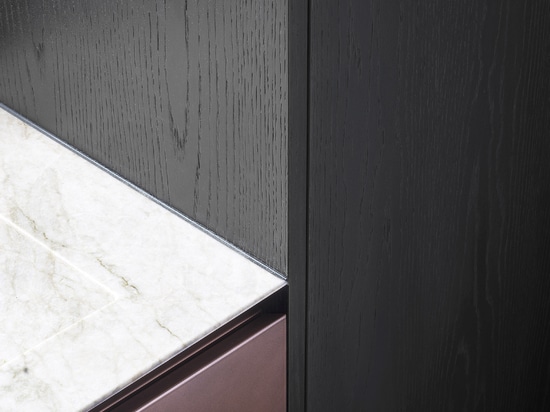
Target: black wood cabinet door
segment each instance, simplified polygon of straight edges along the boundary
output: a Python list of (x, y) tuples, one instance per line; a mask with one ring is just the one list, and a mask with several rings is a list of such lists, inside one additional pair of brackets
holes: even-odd
[(308, 262), (306, 284), (305, 402), (307, 411), (540, 411), (550, 410), (550, 118), (550, 2), (543, 0), (520, 2), (510, 0), (422, 1), (328, 0), (310, 2)]

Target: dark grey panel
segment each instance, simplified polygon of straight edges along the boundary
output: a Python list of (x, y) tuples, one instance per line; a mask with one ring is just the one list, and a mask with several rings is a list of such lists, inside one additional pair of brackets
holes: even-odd
[(547, 0), (459, 1), (329, 0), (311, 2), (309, 249), (307, 312), (307, 411), (542, 411), (550, 409), (550, 138), (550, 4)]
[(288, 107), (289, 118), (288, 183), (288, 267), (289, 291), (288, 336), (290, 344), (288, 348), (288, 410), (300, 412), (305, 410), (306, 333), (307, 271), (307, 219), (308, 123), (308, 112), (307, 108), (308, 96), (308, 0), (292, 0), (289, 4), (288, 41), (289, 90)]
[(208, 0), (76, 1), (0, 0), (0, 101), (61, 138), (122, 176), (255, 256), (280, 272), (287, 272), (287, 0)]

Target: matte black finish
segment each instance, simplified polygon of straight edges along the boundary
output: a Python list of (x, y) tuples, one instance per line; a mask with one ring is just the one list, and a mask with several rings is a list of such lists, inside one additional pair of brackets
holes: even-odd
[(307, 109), (308, 95), (308, 0), (289, 0), (288, 47), (288, 77), (289, 87), (288, 110), (289, 117), (288, 183), (288, 269), (289, 295), (288, 324), (288, 376), (288, 405), (293, 411), (305, 411), (306, 359), (306, 309), (307, 295), (306, 291), (307, 279), (307, 195), (308, 153), (308, 113)]
[(0, 0), (0, 101), (135, 184), (283, 273), (287, 272), (287, 16), (287, 0), (142, 0), (138, 1), (86, 0)]
[(307, 411), (550, 411), (550, 1), (462, 1), (326, 0), (311, 2), (309, 230), (307, 313)]

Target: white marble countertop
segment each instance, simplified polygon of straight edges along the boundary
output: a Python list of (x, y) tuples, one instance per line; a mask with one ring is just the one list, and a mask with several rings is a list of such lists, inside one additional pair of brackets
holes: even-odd
[(0, 411), (69, 411), (86, 410), (285, 285), (284, 281), (70, 150), (0, 108)]

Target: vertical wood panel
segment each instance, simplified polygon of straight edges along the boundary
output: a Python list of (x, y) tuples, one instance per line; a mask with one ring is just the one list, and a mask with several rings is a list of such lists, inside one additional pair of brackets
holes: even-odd
[(311, 98), (309, 227), (307, 401), (308, 411), (541, 411), (550, 409), (550, 196), (550, 2), (434, 1), (329, 0), (311, 3)]
[(307, 227), (308, 199), (307, 194), (308, 174), (308, 122), (309, 118), (308, 107), (308, 58), (309, 31), (308, 20), (308, 0), (293, 0), (289, 1), (288, 50), (289, 71), (288, 75), (289, 87), (288, 110), (289, 117), (288, 166), (288, 257), (289, 300), (288, 317), (288, 412), (302, 412), (306, 410), (305, 398), (306, 378), (306, 345), (307, 327), (306, 322), (307, 292)]
[(243, 249), (282, 273), (287, 272), (287, 98), (287, 0), (146, 0), (134, 1), (0, 0), (0, 101), (155, 196)]

